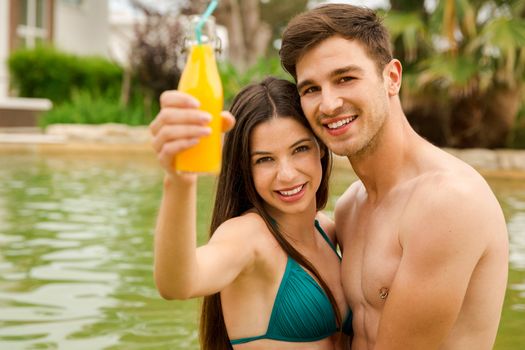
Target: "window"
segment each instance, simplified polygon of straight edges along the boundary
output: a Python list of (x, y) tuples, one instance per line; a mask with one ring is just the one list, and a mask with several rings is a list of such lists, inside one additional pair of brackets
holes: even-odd
[(50, 41), (52, 25), (52, 16), (53, 0), (16, 0), (11, 2), (12, 20), (16, 21), (11, 27), (15, 33), (12, 33), (12, 47), (15, 48), (23, 47), (28, 48), (33, 48), (44, 42)]

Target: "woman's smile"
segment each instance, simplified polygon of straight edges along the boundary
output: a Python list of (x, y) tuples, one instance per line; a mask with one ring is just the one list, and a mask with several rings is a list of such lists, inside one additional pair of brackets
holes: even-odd
[(286, 202), (294, 202), (300, 200), (303, 196), (305, 192), (305, 185), (307, 184), (301, 184), (301, 185), (288, 189), (275, 191), (281, 199), (282, 200)]

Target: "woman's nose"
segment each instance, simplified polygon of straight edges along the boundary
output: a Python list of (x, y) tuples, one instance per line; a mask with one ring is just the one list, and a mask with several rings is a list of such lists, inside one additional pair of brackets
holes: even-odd
[(285, 160), (280, 163), (279, 166), (277, 177), (279, 181), (285, 182), (289, 182), (294, 179), (297, 173), (297, 171), (293, 163), (294, 162), (288, 161), (290, 160)]

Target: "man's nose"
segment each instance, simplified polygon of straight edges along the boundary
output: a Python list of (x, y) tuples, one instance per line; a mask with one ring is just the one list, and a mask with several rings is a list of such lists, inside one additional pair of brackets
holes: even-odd
[(319, 111), (323, 114), (330, 116), (334, 114), (337, 110), (343, 106), (343, 100), (333, 89), (327, 88), (322, 89), (322, 99), (319, 107)]

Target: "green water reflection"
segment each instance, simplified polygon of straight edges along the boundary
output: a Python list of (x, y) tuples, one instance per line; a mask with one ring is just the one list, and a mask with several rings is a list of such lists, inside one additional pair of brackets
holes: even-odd
[[(153, 160), (134, 156), (95, 158), (86, 157), (44, 156), (33, 154), (0, 155), (0, 349), (198, 349), (197, 333), (198, 301), (170, 302), (161, 299), (155, 289), (152, 276), (152, 239), (155, 216), (160, 196), (162, 174)], [(525, 208), (525, 180), (516, 181), (488, 179), (504, 208), (510, 232), (511, 250), (511, 268), (504, 312), (495, 349), (520, 349), (525, 343)], [(203, 178), (199, 191), (199, 240), (204, 242), (212, 200), (213, 178)], [(353, 179), (336, 170), (333, 178), (332, 197), (328, 210), (332, 208), (336, 198)]]

